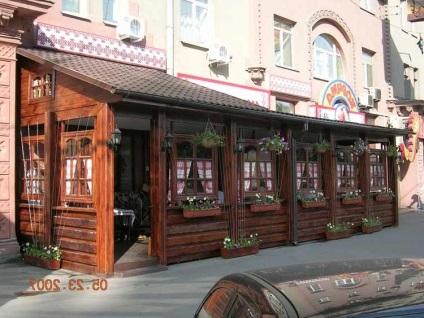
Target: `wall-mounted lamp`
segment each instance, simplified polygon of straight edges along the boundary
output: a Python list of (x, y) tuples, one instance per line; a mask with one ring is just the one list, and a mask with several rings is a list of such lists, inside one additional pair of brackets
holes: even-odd
[(244, 151), (244, 140), (240, 138), (239, 138), (234, 146), (234, 153), (239, 153)]
[(118, 128), (117, 125), (114, 130), (111, 132), (111, 136), (108, 141), (107, 143), (109, 147), (111, 147), (116, 151), (121, 143), (122, 133)]
[(169, 132), (167, 132), (167, 133), (164, 138), (164, 139), (161, 143), (161, 151), (164, 152), (171, 149), (172, 148), (173, 140), (174, 136)]
[(424, 54), (424, 42), (421, 35), (420, 36), (419, 41), (417, 43), (418, 46), (421, 51), (422, 54)]
[(396, 163), (399, 165), (404, 163), (404, 159), (403, 157), (402, 150), (401, 152), (399, 149), (398, 154), (396, 158)]

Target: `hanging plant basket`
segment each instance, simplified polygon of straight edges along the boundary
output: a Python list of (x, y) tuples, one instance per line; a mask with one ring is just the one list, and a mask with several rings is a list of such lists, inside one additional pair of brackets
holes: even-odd
[(327, 201), (314, 201), (310, 202), (301, 202), (302, 209), (303, 208), (312, 208), (321, 207), (325, 207), (327, 203), (325, 202)]
[(57, 270), (61, 268), (61, 261), (59, 260), (42, 258), (34, 256), (31, 256), (24, 254), (24, 261), (26, 264), (34, 266), (52, 270)]
[(204, 217), (217, 216), (221, 214), (221, 209), (219, 208), (215, 208), (213, 209), (209, 209), (189, 210), (183, 210), (183, 216), (186, 218), (195, 218)]
[(280, 203), (276, 203), (272, 204), (254, 204), (250, 206), (251, 213), (252, 212), (257, 212), (274, 211), (279, 210), (281, 206)]
[(199, 145), (201, 145), (206, 148), (221, 147), (224, 145), (224, 136), (217, 134), (212, 124), (208, 118), (208, 121), (205, 129), (204, 132), (200, 133), (196, 133), (193, 138), (194, 142)]
[(380, 224), (378, 225), (370, 226), (366, 226), (362, 225), (362, 229), (361, 227), (363, 233), (368, 234), (380, 231), (382, 230), (382, 225)]
[(343, 199), (341, 201), (343, 205), (362, 205), (363, 203), (363, 199), (361, 198), (341, 198)]
[(221, 255), (222, 257), (227, 259), (245, 256), (250, 255), (257, 254), (259, 250), (259, 245), (250, 245), (252, 246), (247, 246), (232, 248), (227, 248), (221, 247)]
[(351, 231), (349, 228), (348, 230), (336, 232), (326, 232), (326, 239), (329, 240), (333, 240), (345, 238), (349, 237), (351, 235)]
[(327, 152), (327, 150), (328, 148), (318, 146), (315, 148), (315, 152), (318, 153), (322, 153), (320, 154)]

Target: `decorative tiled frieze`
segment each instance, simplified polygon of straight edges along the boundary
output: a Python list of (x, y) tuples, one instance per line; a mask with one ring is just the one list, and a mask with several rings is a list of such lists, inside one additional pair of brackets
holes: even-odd
[(0, 99), (0, 123), (9, 123), (10, 121), (10, 112), (9, 108), (10, 102), (8, 99)]
[(38, 23), (37, 28), (37, 46), (46, 48), (50, 48), (73, 53), (112, 60), (165, 70), (166, 68), (166, 55), (164, 50), (155, 48), (143, 47), (139, 44), (128, 43), (114, 39), (79, 31), (51, 25)]
[(310, 84), (289, 79), (272, 75), (271, 74), (269, 79), (270, 85), (270, 90), (287, 94), (305, 97), (310, 98), (312, 93)]
[(2, 43), (0, 46), (0, 56), (3, 58), (8, 58), (15, 59), (15, 56), (16, 46), (13, 46)]
[(10, 170), (10, 164), (7, 162), (0, 162), (0, 175), (8, 175)]

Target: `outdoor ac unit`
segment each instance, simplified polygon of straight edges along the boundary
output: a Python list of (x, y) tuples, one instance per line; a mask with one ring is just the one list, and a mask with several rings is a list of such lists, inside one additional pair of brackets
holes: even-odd
[(207, 54), (207, 58), (209, 62), (209, 64), (217, 63), (219, 65), (224, 65), (229, 63), (231, 59), (229, 48), (225, 45), (216, 43), (210, 47)]
[(374, 101), (380, 101), (381, 99), (381, 89), (376, 87), (370, 87), (369, 90), (370, 95), (372, 96)]
[(145, 36), (145, 28), (143, 19), (137, 17), (131, 16), (125, 16), (118, 21), (116, 31), (117, 37), (121, 40), (125, 39), (129, 39), (133, 42), (137, 42), (142, 40)]
[(372, 95), (366, 94), (361, 94), (359, 97), (359, 104), (360, 108), (372, 108), (374, 105), (374, 100)]

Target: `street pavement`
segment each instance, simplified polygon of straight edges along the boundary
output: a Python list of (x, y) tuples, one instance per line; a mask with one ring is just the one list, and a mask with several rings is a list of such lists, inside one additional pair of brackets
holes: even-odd
[[(281, 265), (289, 265), (334, 260), (367, 259), (378, 257), (395, 257), (424, 258), (424, 211), (411, 210), (402, 210), (400, 217), (400, 225), (396, 227), (384, 228), (383, 231), (371, 234), (358, 234), (346, 239), (331, 241), (319, 241), (284, 247), (265, 249), (255, 255), (232, 259), (215, 258), (178, 264), (169, 266), (167, 271), (126, 278), (102, 278), (63, 270), (51, 271), (26, 265), (19, 259), (0, 264), (0, 318), (77, 317), (170, 317), (175, 318), (192, 317), (198, 305), (212, 285), (224, 275), (235, 272)], [(44, 287), (60, 290), (55, 292), (39, 291)], [(34, 280), (34, 291), (31, 287), (29, 280)]]

